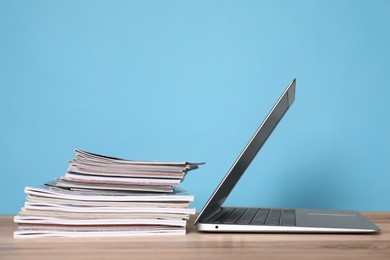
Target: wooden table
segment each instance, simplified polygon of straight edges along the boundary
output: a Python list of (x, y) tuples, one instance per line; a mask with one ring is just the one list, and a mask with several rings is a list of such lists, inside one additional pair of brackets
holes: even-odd
[(375, 234), (342, 235), (338, 234), (236, 234), (199, 233), (195, 231), (191, 221), (188, 226), (188, 234), (184, 236), (121, 238), (43, 238), (37, 239), (25, 238), (13, 239), (13, 231), (17, 228), (12, 220), (13, 216), (0, 216), (0, 259), (64, 259), (68, 260), (85, 259), (183, 259), (243, 259), (328, 259), (332, 260), (339, 259), (385, 259), (390, 260), (390, 212), (363, 213), (382, 229), (381, 233)]

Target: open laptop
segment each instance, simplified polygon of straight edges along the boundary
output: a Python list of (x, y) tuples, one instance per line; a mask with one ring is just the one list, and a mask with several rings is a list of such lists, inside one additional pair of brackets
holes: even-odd
[(194, 223), (199, 231), (218, 232), (262, 232), (307, 233), (360, 233), (377, 232), (380, 230), (377, 226), (366, 219), (359, 212), (343, 210), (297, 209), (289, 208), (284, 209), (276, 208), (229, 207), (222, 205), (238, 181), (281, 119), (292, 104), (295, 98), (296, 80), (294, 79), (283, 93), (234, 163), (212, 195), (202, 210)]

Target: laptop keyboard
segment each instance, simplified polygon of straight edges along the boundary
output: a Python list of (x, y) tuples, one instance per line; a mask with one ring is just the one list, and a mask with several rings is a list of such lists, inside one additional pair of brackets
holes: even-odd
[(222, 208), (222, 212), (216, 216), (212, 222), (215, 223), (228, 224), (251, 225), (259, 225), (282, 226), (296, 226), (296, 215), (294, 209), (277, 209), (255, 208)]

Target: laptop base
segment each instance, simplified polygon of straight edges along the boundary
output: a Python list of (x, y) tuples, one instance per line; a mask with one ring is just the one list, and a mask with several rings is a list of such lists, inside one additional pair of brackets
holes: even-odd
[(366, 219), (361, 213), (356, 211), (336, 210), (300, 209), (293, 209), (238, 207), (222, 207), (207, 220), (203, 222), (198, 222), (196, 226), (198, 231), (209, 232), (236, 232), (259, 233), (368, 233), (377, 232), (381, 229)]

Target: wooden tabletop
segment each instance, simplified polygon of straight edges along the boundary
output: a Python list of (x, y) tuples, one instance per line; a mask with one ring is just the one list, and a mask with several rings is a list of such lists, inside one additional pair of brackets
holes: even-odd
[(200, 233), (195, 231), (191, 221), (188, 225), (187, 235), (181, 235), (161, 237), (91, 238), (23, 238), (13, 239), (13, 233), (17, 226), (13, 222), (13, 216), (0, 215), (0, 259), (64, 259), (68, 260), (87, 259), (108, 259), (112, 260), (121, 259), (216, 259), (313, 259), (365, 259), (369, 260), (378, 259), (390, 260), (390, 212), (368, 212), (363, 214), (383, 230), (377, 234), (264, 234)]

